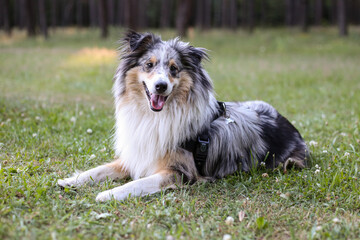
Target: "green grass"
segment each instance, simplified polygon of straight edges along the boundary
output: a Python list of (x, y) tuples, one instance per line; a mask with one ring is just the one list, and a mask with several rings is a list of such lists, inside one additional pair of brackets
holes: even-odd
[[(170, 236), (180, 239), (222, 239), (223, 235), (230, 234), (235, 239), (360, 239), (360, 189), (359, 185), (360, 171), (360, 28), (350, 28), (351, 35), (347, 38), (338, 38), (336, 29), (312, 29), (309, 34), (286, 29), (259, 30), (250, 36), (243, 32), (212, 31), (204, 33), (196, 32), (189, 40), (193, 45), (209, 48), (212, 60), (205, 65), (213, 80), (219, 101), (260, 99), (271, 103), (298, 128), (307, 142), (318, 143), (310, 147), (314, 158), (308, 168), (301, 171), (293, 170), (285, 174), (278, 169), (273, 171), (261, 169), (247, 173), (240, 172), (214, 183), (202, 183), (141, 198), (134, 198), (121, 202), (95, 203), (95, 195), (100, 192), (128, 181), (108, 182), (75, 190), (69, 189), (62, 190), (55, 184), (57, 179), (68, 176), (77, 169), (85, 170), (112, 159), (114, 154), (112, 149), (111, 136), (114, 123), (111, 91), (112, 79), (117, 63), (115, 52), (120, 30), (112, 29), (109, 40), (98, 40), (99, 33), (94, 30), (58, 29), (47, 42), (40, 38), (26, 39), (24, 32), (15, 32), (11, 39), (0, 33), (0, 239), (163, 239)], [(224, 220), (231, 215), (235, 220), (233, 225), (227, 225)], [(237, 215), (241, 211), (245, 211), (245, 218), (240, 222)], [(161, 32), (165, 38), (174, 36), (174, 32)], [(93, 130), (92, 135), (85, 132), (89, 128)], [(100, 219), (102, 213), (110, 213), (105, 217)]]

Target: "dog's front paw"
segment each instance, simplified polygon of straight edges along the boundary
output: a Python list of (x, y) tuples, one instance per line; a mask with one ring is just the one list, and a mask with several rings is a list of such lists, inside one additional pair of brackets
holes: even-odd
[(79, 182), (77, 181), (77, 177), (69, 177), (71, 178), (59, 179), (57, 182), (58, 185), (62, 187), (75, 187), (79, 185)]
[(102, 192), (97, 195), (96, 200), (98, 202), (102, 202), (111, 200), (113, 198), (113, 194), (111, 190), (107, 190), (107, 191)]

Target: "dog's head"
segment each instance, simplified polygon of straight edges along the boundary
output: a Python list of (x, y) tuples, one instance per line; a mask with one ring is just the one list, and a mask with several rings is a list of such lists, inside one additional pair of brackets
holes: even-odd
[(205, 49), (193, 47), (177, 39), (166, 41), (162, 41), (160, 37), (149, 33), (142, 34), (132, 31), (127, 33), (123, 39), (123, 46), (121, 56), (123, 62), (120, 69), (124, 86), (124, 94), (130, 91), (146, 99), (151, 110), (155, 112), (160, 112), (169, 101), (186, 101), (192, 89), (197, 85), (201, 88), (206, 89), (212, 89), (211, 83), (201, 65), (201, 61), (208, 58)]

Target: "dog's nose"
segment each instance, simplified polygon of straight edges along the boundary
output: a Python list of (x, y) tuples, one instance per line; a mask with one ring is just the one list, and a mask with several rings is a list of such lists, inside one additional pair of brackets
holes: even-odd
[(157, 92), (158, 93), (160, 94), (165, 92), (167, 89), (167, 83), (164, 81), (158, 81), (155, 86), (155, 88)]

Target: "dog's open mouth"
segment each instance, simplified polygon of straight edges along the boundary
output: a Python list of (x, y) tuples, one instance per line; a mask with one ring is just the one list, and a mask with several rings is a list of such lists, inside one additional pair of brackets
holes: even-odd
[(149, 101), (150, 107), (152, 111), (158, 112), (162, 110), (168, 97), (168, 96), (159, 95), (150, 93), (150, 92), (147, 87), (144, 81), (143, 83), (144, 87), (147, 97)]

